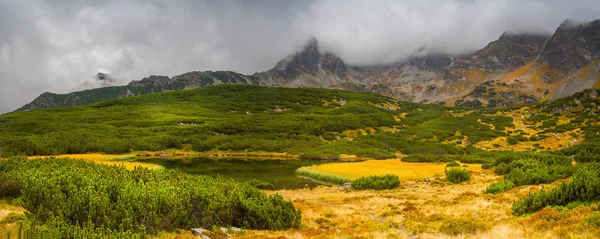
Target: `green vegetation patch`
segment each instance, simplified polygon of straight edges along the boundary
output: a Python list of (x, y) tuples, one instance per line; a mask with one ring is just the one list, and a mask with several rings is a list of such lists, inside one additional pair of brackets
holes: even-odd
[(187, 229), (197, 227), (210, 228), (214, 225), (223, 226), (233, 226), (251, 229), (283, 230), (300, 226), (301, 213), (292, 204), (277, 194), (269, 196), (250, 184), (238, 183), (230, 179), (191, 175), (175, 171), (154, 171), (139, 167), (130, 171), (123, 168), (95, 164), (80, 160), (50, 158), (30, 160), (20, 157), (13, 157), (0, 163), (0, 170), (18, 181), (22, 186), (18, 197), (24, 207), (31, 215), (35, 224), (44, 225), (31, 230), (34, 235), (37, 229), (42, 236), (44, 230), (71, 238), (79, 238), (83, 230), (89, 233), (121, 233), (138, 236), (179, 229)]
[(273, 184), (260, 180), (256, 179), (253, 179), (243, 182), (250, 185), (259, 189), (271, 190), (275, 189), (274, 188)]
[(531, 193), (527, 196), (519, 200), (513, 204), (512, 209), (513, 214), (518, 215), (522, 215), (536, 212), (547, 206), (566, 206), (570, 203), (579, 201), (580, 202), (591, 202), (598, 201), (598, 195), (600, 195), (600, 164), (596, 163), (590, 163), (579, 167), (573, 176), (573, 180), (567, 183), (565, 182), (549, 191), (544, 189), (537, 193)]
[(490, 194), (497, 194), (505, 192), (515, 187), (516, 187), (515, 184), (510, 181), (499, 181), (501, 182), (494, 183), (490, 185), (486, 188), (484, 192)]
[(382, 176), (374, 176), (362, 177), (353, 181), (351, 187), (358, 190), (365, 190), (369, 189), (378, 190), (392, 189), (396, 188), (400, 186), (400, 181), (397, 175), (384, 175)]
[(445, 170), (446, 177), (447, 181), (453, 184), (455, 184), (463, 182), (470, 180), (471, 174), (467, 169), (458, 167), (452, 167), (450, 168)]
[(336, 184), (340, 185), (351, 181), (350, 179), (335, 175), (331, 174), (328, 174), (310, 170), (305, 167), (300, 167), (302, 168), (298, 168), (295, 172), (296, 175), (301, 176), (308, 177), (308, 178), (316, 180), (320, 182)]

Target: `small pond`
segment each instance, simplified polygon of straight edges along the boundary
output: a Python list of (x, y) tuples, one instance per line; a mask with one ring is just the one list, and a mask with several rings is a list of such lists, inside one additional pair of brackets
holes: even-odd
[(311, 180), (295, 176), (295, 169), (305, 166), (315, 165), (333, 162), (334, 161), (308, 160), (288, 160), (258, 159), (225, 159), (221, 158), (217, 159), (205, 158), (189, 158), (187, 159), (146, 159), (139, 161), (146, 162), (160, 165), (167, 169), (180, 170), (186, 173), (213, 176), (220, 175), (233, 178), (235, 180), (241, 182), (251, 179), (256, 179), (272, 183), (275, 189), (293, 189), (307, 187), (314, 187), (320, 184)]

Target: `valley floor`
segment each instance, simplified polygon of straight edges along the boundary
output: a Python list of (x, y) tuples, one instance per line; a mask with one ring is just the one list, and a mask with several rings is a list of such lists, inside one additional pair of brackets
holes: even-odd
[(552, 187), (560, 184), (561, 180), (549, 185), (541, 185), (520, 187), (499, 195), (483, 194), (483, 190), (491, 183), (502, 179), (488, 170), (474, 172), (470, 181), (459, 185), (448, 185), (442, 178), (437, 178), (430, 182), (418, 181), (403, 182), (400, 188), (394, 190), (376, 191), (345, 191), (337, 187), (319, 187), (315, 189), (285, 190), (274, 192), (281, 194), (285, 198), (293, 201), (294, 205), (302, 210), (302, 221), (303, 229), (278, 232), (272, 231), (248, 231), (233, 238), (419, 238), (586, 238), (598, 238), (600, 234), (598, 227), (591, 227), (586, 224), (586, 219), (597, 210), (596, 205), (581, 206), (574, 209), (560, 209), (547, 208), (531, 216), (517, 218), (510, 213), (513, 201), (533, 191), (538, 191), (543, 187)]
[[(343, 189), (337, 186), (321, 186), (311, 189), (266, 191), (270, 194), (278, 193), (302, 210), (302, 229), (281, 231), (269, 231), (249, 230), (237, 234), (233, 233), (233, 238), (248, 239), (271, 238), (341, 238), (345, 239), (374, 238), (508, 238), (600, 238), (599, 224), (591, 227), (589, 219), (592, 214), (597, 215), (599, 209), (598, 204), (583, 205), (573, 209), (561, 208), (546, 208), (535, 214), (523, 217), (516, 217), (511, 214), (511, 207), (513, 202), (531, 192), (539, 191), (542, 187), (552, 188), (565, 180), (559, 180), (551, 184), (519, 187), (498, 195), (484, 194), (484, 189), (492, 183), (502, 180), (502, 176), (495, 175), (492, 170), (481, 169), (481, 165), (472, 164), (468, 167), (472, 173), (471, 181), (451, 186), (439, 173), (431, 172), (431, 181), (403, 179), (399, 188), (392, 190), (375, 191), (371, 190), (360, 191)], [(156, 239), (195, 238), (190, 231), (184, 230), (177, 233), (161, 233)], [(4, 202), (0, 206), (0, 220), (10, 212), (21, 214), (24, 210)], [(5, 234), (9, 231), (16, 233), (17, 225), (0, 222), (0, 233)], [(100, 162), (106, 160), (108, 156), (87, 155), (86, 159)], [(444, 167), (443, 164), (424, 164), (433, 167)], [(348, 164), (359, 166), (366, 162)]]

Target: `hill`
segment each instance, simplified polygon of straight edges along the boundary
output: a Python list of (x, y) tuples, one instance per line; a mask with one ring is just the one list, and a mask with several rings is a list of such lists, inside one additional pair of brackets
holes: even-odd
[(598, 60), (600, 53), (600, 20), (584, 23), (575, 23), (567, 19), (557, 29), (553, 35), (542, 35), (506, 32), (485, 47), (473, 53), (462, 55), (449, 55), (426, 51), (412, 57), (388, 64), (376, 64), (364, 66), (348, 64), (334, 53), (323, 51), (319, 46), (317, 39), (311, 39), (301, 51), (294, 53), (277, 63), (273, 69), (251, 75), (245, 75), (228, 71), (191, 72), (172, 77), (162, 76), (150, 76), (138, 81), (133, 81), (126, 85), (101, 88), (64, 94), (44, 93), (30, 103), (17, 110), (24, 111), (57, 107), (83, 105), (104, 100), (157, 92), (195, 88), (219, 84), (246, 84), (292, 88), (303, 87), (342, 89), (363, 92), (377, 93), (400, 100), (424, 103), (433, 102), (448, 105), (459, 105), (471, 107), (490, 107), (517, 106), (570, 96), (576, 92), (587, 89), (600, 87), (600, 67)]
[(342, 155), (376, 158), (392, 158), (399, 154), (460, 154), (477, 149), (508, 149), (524, 151), (558, 150), (568, 146), (580, 144), (596, 134), (598, 118), (589, 116), (600, 113), (598, 91), (587, 91), (568, 98), (527, 107), (496, 110), (475, 110), (466, 108), (404, 102), (376, 94), (313, 88), (272, 88), (248, 85), (218, 85), (195, 89), (157, 93), (106, 101), (84, 106), (49, 109), (27, 112), (14, 112), (0, 115), (0, 152), (2, 156), (19, 155), (47, 155), (96, 152), (113, 153), (126, 153), (132, 151), (160, 151), (166, 149), (248, 152), (259, 151), (289, 153), (305, 158), (338, 158)]

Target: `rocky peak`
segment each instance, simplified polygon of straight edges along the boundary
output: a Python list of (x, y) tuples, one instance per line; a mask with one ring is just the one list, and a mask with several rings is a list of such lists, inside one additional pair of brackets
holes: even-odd
[(446, 70), (453, 62), (453, 58), (449, 55), (437, 54), (432, 54), (428, 55), (409, 58), (403, 65), (409, 64), (416, 67), (421, 70), (442, 72)]
[(473, 54), (462, 58), (459, 62), (459, 66), (465, 67), (482, 69), (494, 71), (504, 70), (516, 68), (526, 64), (533, 60), (541, 53), (543, 48), (549, 37), (547, 36), (532, 34), (517, 34), (508, 32), (504, 32), (497, 40), (490, 43), (487, 46)]
[(56, 107), (57, 104), (55, 100), (55, 94), (48, 92), (44, 92), (39, 96), (33, 100), (33, 101), (19, 109), (17, 110), (25, 111), (29, 111), (39, 109), (51, 108)]
[(172, 79), (166, 76), (152, 75), (151, 76), (143, 78), (143, 79), (138, 81), (134, 80), (127, 85), (130, 86), (135, 86), (137, 87), (145, 85), (158, 86), (164, 86), (169, 84), (172, 80)]
[(347, 68), (346, 65), (341, 58), (340, 58), (334, 54), (330, 53), (326, 53), (322, 56), (321, 63), (321, 68), (326, 71), (330, 72), (335, 75), (341, 79), (343, 79), (346, 75)]
[(274, 69), (276, 70), (278, 74), (284, 77), (288, 78), (292, 78), (297, 76), (304, 72), (314, 75), (318, 72), (321, 55), (318, 46), (318, 42), (315, 38), (311, 38), (308, 42), (303, 48), (303, 50), (278, 62)]
[(584, 23), (580, 23), (570, 20), (566, 20), (556, 31), (543, 50), (541, 58), (543, 62), (548, 63), (549, 67), (557, 74), (557, 78), (563, 77), (575, 70), (586, 66), (600, 56), (600, 20)]

